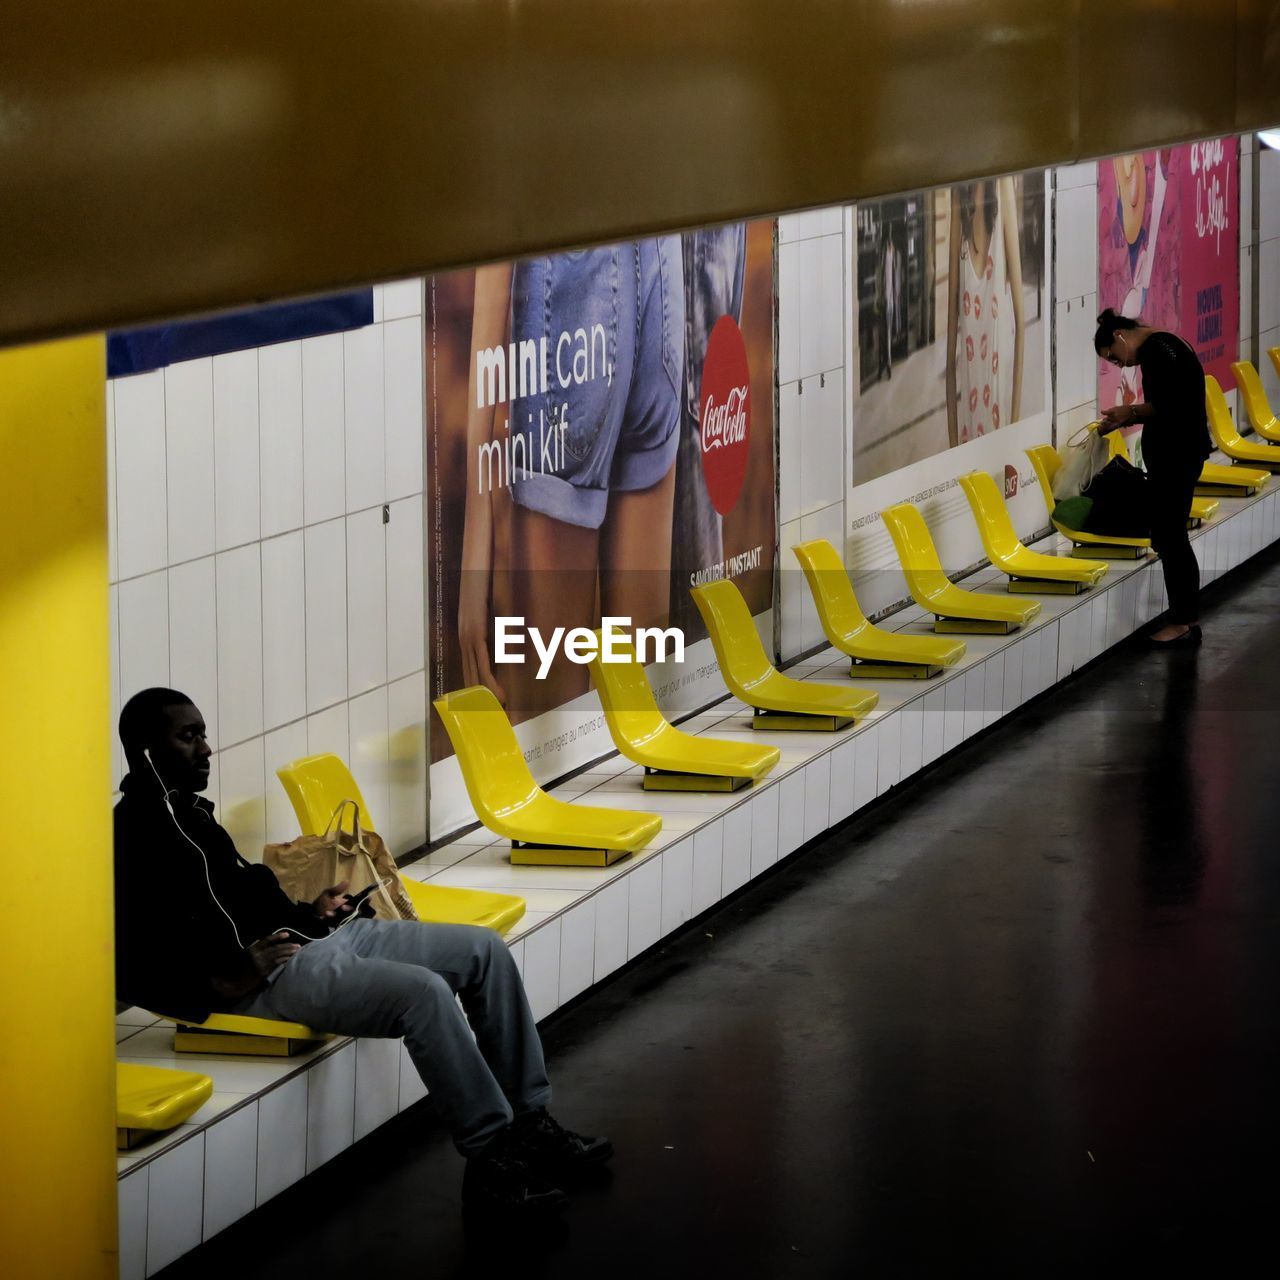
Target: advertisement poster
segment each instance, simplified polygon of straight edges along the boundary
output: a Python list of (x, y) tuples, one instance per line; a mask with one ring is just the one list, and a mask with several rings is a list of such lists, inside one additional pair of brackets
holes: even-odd
[(1046, 407), (1045, 374), (1048, 333), (1045, 296), (1046, 203), (1044, 170), (858, 204), (856, 208), (856, 273), (854, 301), (859, 372), (852, 444), (852, 484), (861, 485), (1041, 412)]
[[(1098, 311), (1109, 308), (1154, 327), (1178, 333), (1194, 346), (1204, 366), (1227, 390), (1235, 386), (1229, 365), (1237, 358), (1239, 331), (1239, 155), (1235, 137), (1113, 158), (1098, 165)], [(1099, 361), (1099, 403), (1101, 407), (1141, 400), (1141, 375), (1137, 367), (1122, 370)]]
[[(706, 635), (687, 589), (698, 581), (731, 576), (756, 614), (771, 609), (775, 532), (773, 385), (773, 221), (759, 221), (505, 263), (428, 278), (426, 323), (430, 696), (481, 683), (491, 689), (518, 726), (586, 695), (590, 671), (559, 650), (542, 663), (528, 640), (523, 662), (501, 662), (494, 618), (518, 619), (529, 636), (553, 637), (557, 628), (598, 627), (603, 616), (629, 618), (633, 627), (682, 628), (687, 645)], [(433, 762), (453, 754), (447, 736), (433, 714), (431, 744)], [(531, 731), (525, 754), (544, 760)]]

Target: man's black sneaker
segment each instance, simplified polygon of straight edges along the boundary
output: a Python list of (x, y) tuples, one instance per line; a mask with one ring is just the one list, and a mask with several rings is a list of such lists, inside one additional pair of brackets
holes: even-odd
[(548, 1181), (541, 1170), (532, 1165), (516, 1142), (512, 1131), (509, 1127), (496, 1135), (484, 1149), (467, 1159), (462, 1188), (462, 1204), (468, 1209), (515, 1213), (542, 1213), (562, 1209), (566, 1202), (563, 1192)]
[(561, 1126), (544, 1108), (517, 1117), (512, 1126), (513, 1141), (522, 1159), (537, 1171), (553, 1178), (565, 1177), (600, 1166), (613, 1155), (613, 1145), (607, 1138), (579, 1135)]

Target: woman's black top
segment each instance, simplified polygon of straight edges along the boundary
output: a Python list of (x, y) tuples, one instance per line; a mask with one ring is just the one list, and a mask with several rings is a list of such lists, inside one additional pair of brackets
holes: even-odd
[(1138, 349), (1137, 360), (1143, 376), (1144, 400), (1155, 409), (1155, 415), (1144, 424), (1142, 450), (1147, 469), (1156, 472), (1204, 461), (1212, 451), (1206, 415), (1204, 370), (1194, 350), (1185, 340), (1170, 332), (1157, 331), (1150, 334)]

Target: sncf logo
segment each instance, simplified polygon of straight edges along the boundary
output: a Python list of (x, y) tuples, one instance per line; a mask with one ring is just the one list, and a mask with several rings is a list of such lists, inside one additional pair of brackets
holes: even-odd
[(1016, 468), (1011, 465), (1006, 465), (1004, 469), (1004, 497), (1007, 499), (1014, 497), (1018, 491), (1019, 478)]

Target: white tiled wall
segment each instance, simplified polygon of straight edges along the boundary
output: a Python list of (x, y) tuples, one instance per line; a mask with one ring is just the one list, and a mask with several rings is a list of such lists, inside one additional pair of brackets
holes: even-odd
[(1094, 420), (1097, 414), (1097, 365), (1093, 344), (1097, 312), (1097, 166), (1093, 164), (1062, 166), (1055, 171), (1054, 238), (1055, 347), (1054, 351), (1056, 427), (1056, 438), (1061, 443), (1078, 428)]
[[(289, 839), (298, 829), (273, 770), (304, 753), (333, 751), (347, 759), (393, 852), (406, 852), (426, 840), (423, 499), (423, 345), (421, 280), (376, 287), (374, 323), (359, 330), (186, 362), (108, 383), (113, 721), (123, 700), (147, 685), (168, 684), (190, 693), (206, 716), (216, 756), (209, 794), (245, 856), (258, 858), (263, 841)], [(118, 781), (124, 766), (116, 741), (112, 768)]]
[[(1280, 409), (1280, 377), (1268, 355), (1269, 348), (1280, 346), (1280, 152), (1262, 148), (1257, 151), (1259, 211), (1254, 243), (1242, 251), (1242, 257), (1250, 248), (1257, 258), (1257, 301), (1258, 323), (1257, 364), (1273, 409)], [(1252, 307), (1246, 316), (1242, 297), (1241, 335), (1252, 318)], [(1242, 338), (1241, 354), (1247, 356), (1249, 350)], [(1242, 174), (1248, 170), (1242, 165)]]

